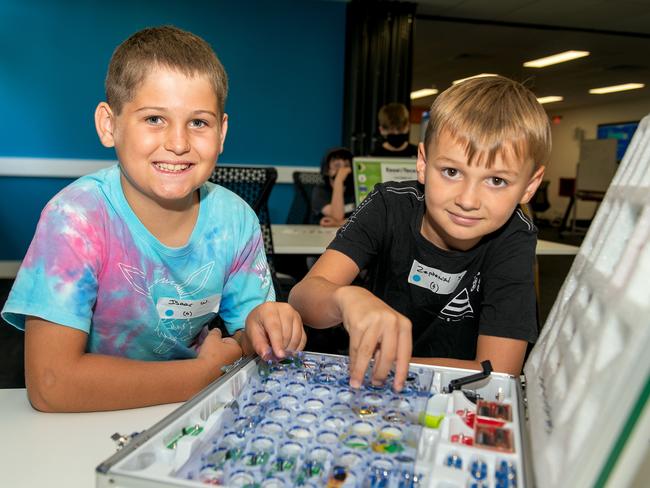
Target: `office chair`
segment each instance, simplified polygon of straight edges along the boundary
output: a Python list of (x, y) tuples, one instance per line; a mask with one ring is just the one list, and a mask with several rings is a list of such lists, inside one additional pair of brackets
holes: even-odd
[(295, 281), (286, 276), (279, 277), (275, 268), (274, 249), (271, 228), (271, 221), (268, 206), (268, 200), (277, 178), (277, 170), (273, 167), (255, 167), (218, 165), (208, 180), (234, 192), (247, 202), (256, 213), (258, 217), (263, 238), (266, 255), (278, 301), (286, 301), (288, 297), (288, 291)]
[(286, 224), (311, 224), (315, 223), (311, 207), (311, 198), (313, 189), (323, 183), (323, 176), (318, 172), (308, 172), (296, 171), (292, 174), (294, 185), (294, 193), (293, 200), (287, 218)]

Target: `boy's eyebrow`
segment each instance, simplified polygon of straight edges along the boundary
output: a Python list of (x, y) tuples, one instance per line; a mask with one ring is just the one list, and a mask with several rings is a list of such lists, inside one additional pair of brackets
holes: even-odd
[[(168, 109), (164, 107), (152, 106), (145, 106), (139, 108), (135, 110), (136, 113), (139, 112), (152, 110), (157, 111), (165, 111)], [(206, 109), (199, 109), (191, 112), (193, 115), (206, 114), (210, 115), (217, 118), (216, 112)]]
[(445, 161), (456, 164), (461, 165), (467, 164), (466, 163), (466, 161), (462, 161), (456, 160), (447, 156), (441, 155), (436, 157), (435, 156), (434, 160), (439, 161)]
[[(517, 169), (510, 168), (498, 169), (492, 168), (490, 168), (491, 173), (499, 175), (504, 175), (511, 176), (516, 175), (519, 173)], [(456, 160), (447, 156), (441, 155), (434, 158), (437, 161), (447, 162), (462, 166), (467, 165), (467, 161), (462, 161)]]

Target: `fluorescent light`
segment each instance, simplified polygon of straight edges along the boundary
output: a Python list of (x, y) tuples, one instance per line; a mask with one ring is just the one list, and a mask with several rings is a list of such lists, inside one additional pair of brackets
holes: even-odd
[(537, 101), (541, 104), (543, 104), (557, 102), (564, 100), (562, 96), (547, 96), (538, 98), (537, 97)]
[(540, 68), (576, 59), (587, 56), (591, 53), (587, 51), (580, 51), (570, 50), (542, 58), (529, 61), (523, 63), (523, 67)]
[(645, 84), (641, 83), (629, 83), (625, 84), (611, 86), (591, 89), (589, 91), (590, 94), (605, 94), (609, 93), (622, 91), (635, 89), (639, 89), (645, 87)]
[(427, 89), (422, 89), (414, 91), (410, 93), (410, 99), (416, 99), (430, 96), (434, 95), (438, 93), (438, 90), (433, 88), (425, 88)]
[(454, 85), (470, 79), (494, 76), (498, 76), (497, 74), (487, 73), (482, 73), (476, 75), (461, 79), (456, 80), (451, 83)]

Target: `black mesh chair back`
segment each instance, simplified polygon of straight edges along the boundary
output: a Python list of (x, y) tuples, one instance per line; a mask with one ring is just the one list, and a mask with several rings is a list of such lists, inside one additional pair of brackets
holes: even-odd
[(218, 165), (208, 180), (226, 188), (234, 192), (247, 202), (259, 216), (261, 209), (267, 206), (268, 199), (275, 183), (277, 179), (277, 170), (273, 167), (257, 167), (235, 166), (228, 166)]
[(274, 249), (271, 228), (271, 222), (268, 204), (268, 200), (277, 178), (277, 170), (273, 167), (262, 167), (228, 166), (218, 165), (208, 180), (234, 192), (247, 202), (256, 213), (258, 217), (263, 238), (267, 259), (275, 289), (279, 300), (284, 296), (277, 278), (274, 259)]
[(323, 183), (323, 178), (320, 172), (307, 172), (293, 171), (294, 191), (294, 197), (287, 218), (287, 224), (310, 224), (315, 223), (311, 207), (311, 200), (313, 189)]

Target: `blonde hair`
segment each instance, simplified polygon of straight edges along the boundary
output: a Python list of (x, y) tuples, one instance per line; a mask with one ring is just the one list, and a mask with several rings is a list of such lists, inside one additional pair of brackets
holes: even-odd
[(548, 117), (532, 92), (519, 83), (501, 76), (492, 76), (471, 79), (452, 86), (439, 95), (432, 105), (424, 140), (426, 152), (443, 130), (447, 130), (464, 145), (469, 164), (475, 159), (487, 154), (485, 166), (491, 167), (497, 154), (512, 149), (519, 160), (524, 161), (533, 160), (535, 170), (547, 161), (551, 148), (550, 126)]
[(381, 107), (378, 113), (378, 120), (380, 127), (386, 130), (396, 130), (400, 131), (405, 129), (409, 122), (409, 112), (405, 105), (396, 102), (387, 104)]
[(105, 82), (107, 103), (118, 116), (125, 104), (133, 99), (137, 89), (152, 69), (158, 66), (174, 69), (188, 76), (205, 75), (210, 79), (217, 97), (219, 112), (223, 115), (228, 88), (228, 84), (226, 72), (210, 45), (203, 39), (191, 33), (172, 26), (163, 26), (144, 29), (132, 35), (118, 46), (111, 57)]

